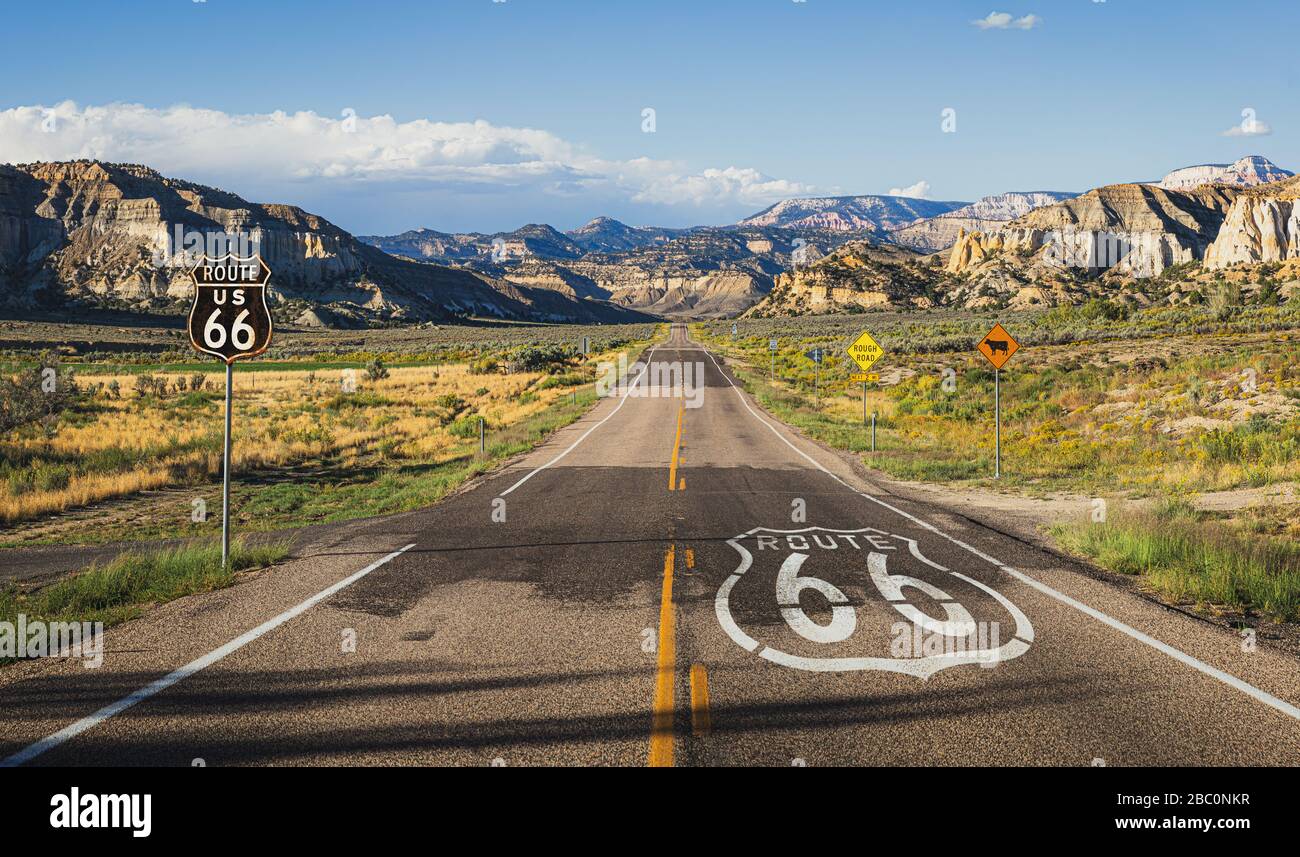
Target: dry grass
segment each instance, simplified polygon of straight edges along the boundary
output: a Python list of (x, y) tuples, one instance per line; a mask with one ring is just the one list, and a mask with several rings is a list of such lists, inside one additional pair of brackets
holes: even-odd
[[(389, 368), (387, 377), (372, 381), (363, 370), (235, 371), (234, 454), (236, 475), (298, 467), (327, 460), (340, 467), (447, 462), (477, 447), (477, 421), (482, 417), (493, 432), (530, 420), (570, 395), (586, 377), (580, 372), (559, 382), (545, 372), (475, 374), (466, 363)], [(53, 433), (35, 425), (0, 441), (0, 524), (12, 524), (154, 489), (207, 483), (220, 476), (224, 373), (209, 372), (205, 391), (136, 396), (134, 374), (95, 376), (107, 389), (116, 381), (122, 393), (119, 400), (101, 392), (84, 412), (66, 414)], [(171, 386), (195, 373), (154, 375)]]

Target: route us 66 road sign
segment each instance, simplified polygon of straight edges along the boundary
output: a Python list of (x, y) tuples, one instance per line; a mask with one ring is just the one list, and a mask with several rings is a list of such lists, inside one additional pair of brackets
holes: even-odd
[(220, 358), (228, 365), (239, 359), (256, 356), (268, 349), (272, 335), (272, 319), (266, 301), (266, 290), (271, 271), (260, 256), (244, 259), (229, 255), (219, 258), (206, 258), (190, 272), (195, 286), (195, 295), (188, 322), (188, 331), (193, 347), (200, 352)]

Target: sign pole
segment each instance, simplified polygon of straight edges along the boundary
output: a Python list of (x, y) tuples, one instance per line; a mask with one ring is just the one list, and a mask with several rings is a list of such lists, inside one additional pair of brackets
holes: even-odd
[(867, 420), (867, 382), (864, 381), (862, 385), (863, 422), (865, 426)]
[(871, 416), (871, 452), (876, 453), (876, 413), (873, 412)]
[(1000, 479), (1000, 464), (1001, 460), (1000, 441), (1000, 370), (995, 368), (995, 478)]
[(230, 568), (230, 540), (233, 398), (233, 364), (236, 360), (254, 357), (268, 350), (273, 334), (273, 319), (265, 297), (271, 271), (259, 255), (241, 258), (228, 253), (218, 258), (205, 256), (189, 273), (196, 290), (187, 325), (191, 344), (198, 352), (221, 359), (225, 364), (226, 381), (222, 478), (222, 522), (221, 545), (222, 569)]
[(223, 481), (222, 530), (222, 567), (227, 570), (229, 566), (230, 524), (230, 493), (231, 459), (232, 403), (233, 373), (233, 364), (228, 362), (226, 368), (225, 423)]

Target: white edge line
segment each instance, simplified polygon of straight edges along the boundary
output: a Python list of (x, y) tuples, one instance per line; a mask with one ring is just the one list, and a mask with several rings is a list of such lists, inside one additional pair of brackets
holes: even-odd
[(584, 441), (591, 434), (618, 413), (645, 376), (651, 363), (653, 354), (659, 346), (655, 346), (650, 349), (646, 356), (646, 361), (632, 386), (623, 395), (619, 403), (612, 412), (590, 428), (570, 446), (558, 455), (530, 472), (498, 496), (503, 497), (508, 495), (542, 471), (552, 466), (565, 457)]
[(1300, 720), (1300, 708), (1260, 689), (1226, 672), (1201, 661), (1057, 590), (1001, 562), (972, 546), (940, 530), (935, 526), (871, 495), (857, 490), (817, 461), (799, 449), (770, 422), (762, 417), (748, 402), (742, 390), (731, 381), (708, 349), (706, 353), (735, 392), (747, 410), (795, 452), (850, 491), (885, 508), (942, 537), (993, 565), (1044, 594), (1126, 635), (1155, 649), (1180, 662), (1241, 692), (1291, 718)]
[(158, 679), (145, 687), (71, 724), (63, 729), (36, 742), (0, 762), (0, 768), (17, 767), (58, 746), (146, 699), (214, 664), (364, 577), (414, 547), (413, 543), (391, 553), (374, 563), (342, 580), (211, 652)]

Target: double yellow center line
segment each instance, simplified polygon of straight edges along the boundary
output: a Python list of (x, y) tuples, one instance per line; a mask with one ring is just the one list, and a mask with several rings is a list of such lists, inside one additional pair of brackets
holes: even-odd
[(683, 427), (684, 407), (684, 402), (679, 408), (677, 417), (676, 434), (671, 460), (668, 479), (668, 491), (674, 491), (684, 487), (684, 478), (679, 487), (677, 475), (680, 458), (680, 452)]
[(657, 645), (657, 672), (648, 765), (652, 767), (672, 767), (674, 762), (674, 746), (675, 642), (675, 611), (673, 603), (673, 573), (675, 561), (675, 545), (670, 545), (666, 554), (664, 563)]
[[(673, 599), (673, 581), (677, 546), (670, 543), (664, 559), (657, 643), (657, 667), (648, 764), (652, 767), (672, 767), (674, 762), (675, 685), (676, 671), (676, 617)], [(698, 737), (708, 734), (711, 727), (709, 710), (707, 672), (702, 664), (693, 664), (690, 671), (690, 679), (693, 734)], [(668, 491), (684, 491), (686, 481), (678, 476), (685, 404), (681, 403), (677, 414), (676, 431), (668, 478)], [(695, 568), (694, 550), (687, 548), (685, 554), (688, 568)]]

